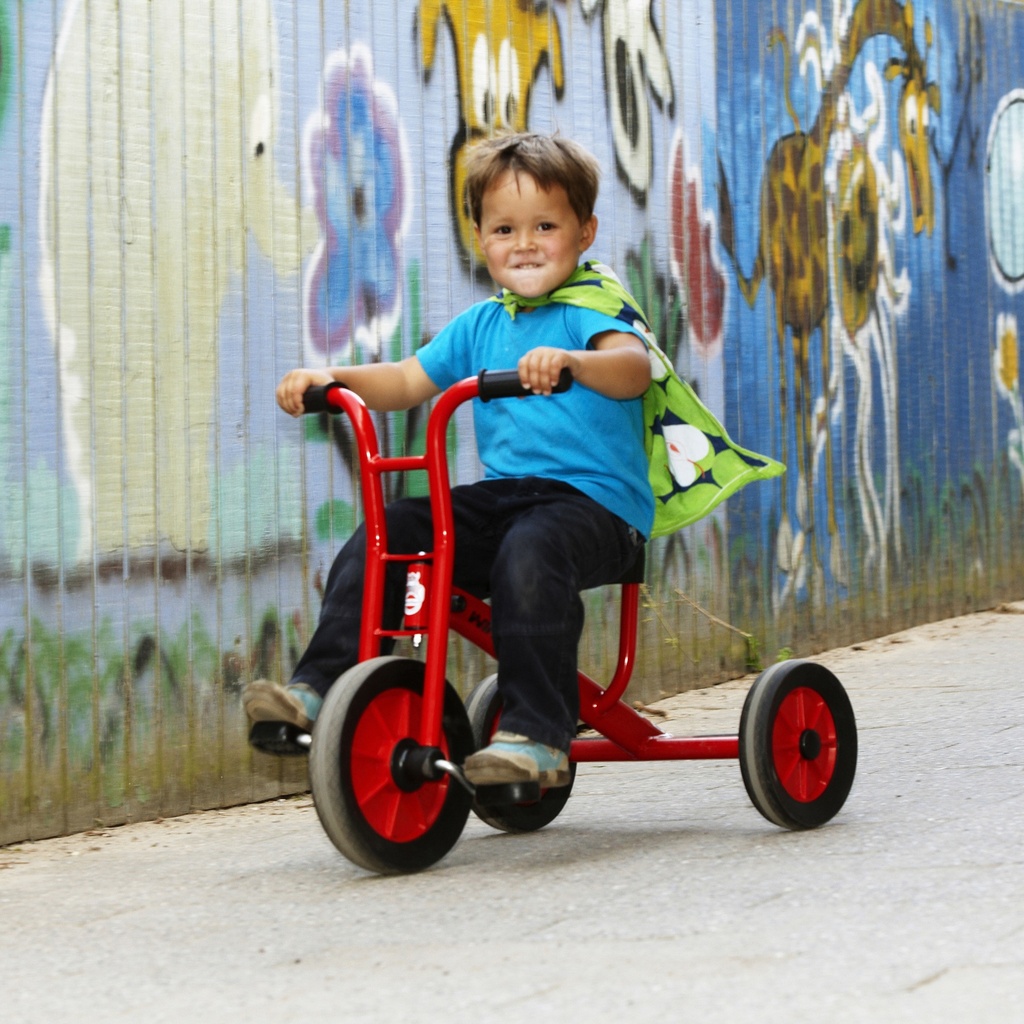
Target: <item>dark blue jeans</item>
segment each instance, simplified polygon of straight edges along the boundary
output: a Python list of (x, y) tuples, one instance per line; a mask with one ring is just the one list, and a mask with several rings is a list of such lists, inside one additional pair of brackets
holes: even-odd
[[(632, 565), (644, 541), (639, 533), (614, 514), (570, 485), (540, 478), (484, 480), (452, 489), (455, 549), (453, 583), (476, 595), (491, 597), (492, 631), (498, 662), (498, 686), (503, 699), (502, 728), (567, 751), (578, 722), (577, 650), (585, 618), (579, 591), (615, 581)], [(337, 555), (328, 578), (318, 625), (293, 675), (293, 682), (305, 682), (323, 696), (338, 677), (357, 662), (365, 561), (365, 534), (362, 525)], [(434, 547), (429, 500), (411, 497), (387, 506), (388, 545), (393, 553), (413, 553)], [(388, 569), (383, 627), (398, 628), (403, 613), (406, 565), (394, 562)]]

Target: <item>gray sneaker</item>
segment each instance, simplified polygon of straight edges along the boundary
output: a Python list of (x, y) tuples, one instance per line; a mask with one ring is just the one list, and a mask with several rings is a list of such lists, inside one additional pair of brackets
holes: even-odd
[(547, 789), (569, 785), (571, 778), (568, 757), (564, 751), (531, 740), (525, 736), (500, 730), (495, 733), (489, 746), (469, 756), (464, 763), (464, 772), (468, 781), (476, 786), (485, 786), (524, 782), (534, 782)]
[(244, 710), (252, 722), (283, 722), (291, 724), (305, 731), (310, 731), (322, 704), (322, 699), (308, 684), (296, 683), (285, 686), (266, 680), (260, 679), (250, 682), (244, 689), (242, 698)]

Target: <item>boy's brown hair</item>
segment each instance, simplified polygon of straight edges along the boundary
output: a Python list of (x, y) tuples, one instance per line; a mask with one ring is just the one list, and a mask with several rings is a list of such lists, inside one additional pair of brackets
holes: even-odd
[(579, 144), (561, 136), (523, 132), (502, 134), (475, 144), (469, 149), (466, 159), (466, 200), (472, 221), (476, 226), (481, 223), (483, 195), (506, 172), (529, 175), (544, 192), (558, 185), (565, 191), (571, 208), (582, 224), (590, 220), (593, 214), (599, 187), (600, 167), (596, 159)]

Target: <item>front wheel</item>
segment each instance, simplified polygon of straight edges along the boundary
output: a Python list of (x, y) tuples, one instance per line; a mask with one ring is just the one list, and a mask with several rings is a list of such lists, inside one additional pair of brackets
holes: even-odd
[[(314, 727), (309, 767), (311, 789), (317, 813), (327, 834), (338, 850), (357, 865), (384, 875), (420, 871), (444, 857), (456, 843), (469, 816), (470, 798), (466, 790), (448, 776), (413, 784), (398, 771), (402, 754), (422, 736), (421, 721), (424, 667), (418, 660), (383, 656), (360, 663), (341, 676), (328, 693)], [(472, 733), (462, 704), (455, 690), (446, 682), (441, 747), (445, 759), (460, 764), (473, 749)]]
[(739, 730), (739, 759), (744, 784), (753, 804), (764, 817), (780, 827), (797, 830), (815, 828), (830, 820), (842, 807), (853, 784), (857, 758), (857, 730), (852, 707), (845, 690), (835, 675), (821, 665), (801, 659), (777, 663), (759, 675), (748, 693), (742, 711)]
[[(565, 806), (571, 793), (576, 771), (576, 762), (570, 762), (570, 783), (566, 786), (541, 790), (541, 799), (517, 803), (487, 804), (475, 799), (472, 809), (480, 819), (495, 829), (511, 833), (523, 833), (539, 830), (552, 822)], [(486, 746), (499, 726), (502, 703), (497, 686), (497, 675), (491, 675), (476, 685), (465, 703), (477, 750)]]

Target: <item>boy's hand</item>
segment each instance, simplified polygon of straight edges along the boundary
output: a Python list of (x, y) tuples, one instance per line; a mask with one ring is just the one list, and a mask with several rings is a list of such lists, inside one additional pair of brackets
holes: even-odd
[(392, 411), (408, 409), (428, 400), (438, 394), (440, 390), (427, 375), (414, 355), (396, 363), (369, 363), (360, 365), (319, 369), (300, 368), (291, 371), (282, 378), (276, 390), (276, 400), (281, 409), (293, 416), (301, 416), (304, 411), (303, 397), (308, 387), (338, 382), (361, 398), (369, 408), (378, 411)]
[(536, 394), (550, 395), (563, 369), (568, 367), (576, 382), (611, 398), (619, 400), (640, 397), (650, 384), (650, 364), (645, 345), (634, 335), (626, 332), (608, 331), (591, 338), (592, 348), (584, 350), (568, 350), (543, 346), (532, 350), (521, 358), (517, 367), (521, 383)]
[(535, 394), (551, 395), (558, 382), (563, 369), (568, 368), (576, 379), (579, 374), (580, 362), (576, 352), (550, 347), (539, 347), (530, 351), (519, 360), (517, 367), (521, 384)]
[(304, 404), (303, 397), (308, 388), (314, 385), (325, 385), (334, 382), (335, 378), (328, 370), (299, 368), (288, 372), (279, 383), (276, 390), (276, 399), (280, 408), (296, 418), (304, 413)]

